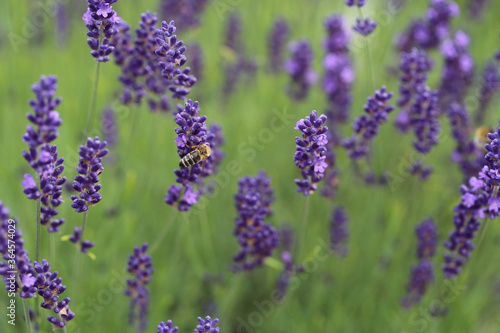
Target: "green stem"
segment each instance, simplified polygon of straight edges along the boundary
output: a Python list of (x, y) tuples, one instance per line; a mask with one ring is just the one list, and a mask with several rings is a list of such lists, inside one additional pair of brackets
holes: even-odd
[(55, 238), (54, 233), (49, 233), (49, 245), (50, 263), (54, 265), (55, 265)]
[(158, 236), (153, 244), (150, 248), (149, 252), (150, 256), (159, 246), (163, 241), (163, 240), (167, 234), (172, 225), (172, 224), (176, 217), (178, 213), (178, 209), (174, 208), (168, 219), (164, 227)]
[(102, 63), (97, 61), (96, 63), (94, 79), (93, 88), (90, 107), (86, 126), (84, 135), (87, 137), (91, 126), (95, 111), (95, 109), (97, 93), (99, 78), (100, 64)]
[[(78, 278), (80, 275), (82, 263), (82, 259), (81, 258), (84, 254), (79, 252), (81, 252), (79, 247), (77, 245), (77, 251), (78, 251), (75, 263), (76, 267), (76, 273), (75, 278)], [(87, 223), (88, 213), (88, 211), (84, 211), (86, 212), (83, 212), (81, 229), (80, 238), (80, 243), (84, 240), (83, 235), (84, 237), (84, 230)]]
[(202, 231), (202, 237), (204, 241), (204, 245), (206, 253), (206, 255), (210, 256), (212, 261), (213, 267), (215, 267), (216, 271), (218, 272), (217, 262), (215, 252), (215, 247), (214, 247), (211, 235), (210, 229), (206, 212), (206, 210), (204, 210), (203, 217), (203, 219), (201, 223)]
[[(40, 263), (41, 242), (41, 221), (40, 223), (41, 216), (40, 218), (41, 202), (39, 198), (36, 202), (36, 251), (35, 260)], [(36, 173), (36, 184), (37, 188), (40, 188), (40, 175)]]
[(83, 239), (85, 227), (87, 223), (87, 221), (88, 211), (84, 211), (86, 212), (83, 212), (82, 222), (81, 229), (81, 234), (80, 238), (83, 242)]
[(300, 254), (299, 248), (300, 250), (301, 246), (303, 249), (303, 245), (306, 239), (306, 233), (307, 227), (306, 229), (307, 223), (307, 218), (309, 207), (310, 195), (307, 195), (305, 199), (301, 224), (299, 237), (297, 237), (301, 240), (299, 242), (295, 244), (295, 251), (296, 255)]
[[(375, 82), (373, 68), (372, 59), (370, 50), (369, 46), (369, 42), (367, 36), (364, 36), (364, 40), (367, 52), (368, 58), (368, 62), (370, 70), (372, 86), (373, 90), (375, 90)], [(364, 16), (361, 7), (358, 7), (358, 12), (361, 20), (363, 21), (364, 20)]]
[(27, 332), (30, 333), (32, 332), (32, 328), (31, 321), (30, 317), (28, 304), (27, 299), (22, 298), (23, 307), (24, 317), (25, 315), (26, 328)]

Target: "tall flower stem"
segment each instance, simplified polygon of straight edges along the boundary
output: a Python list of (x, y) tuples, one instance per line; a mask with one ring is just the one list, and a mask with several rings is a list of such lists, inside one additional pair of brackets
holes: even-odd
[(49, 251), (50, 263), (56, 264), (55, 263), (55, 238), (54, 233), (49, 233)]
[[(83, 212), (81, 229), (80, 240), (83, 241), (84, 239), (84, 231), (87, 221), (88, 215), (88, 211), (84, 211), (86, 212)], [(78, 252), (77, 256), (75, 263), (76, 267), (76, 277), (78, 278), (80, 275), (82, 263), (81, 257), (83, 256), (83, 253), (79, 254)], [(81, 252), (79, 248), (77, 247), (79, 253), (80, 251)]]
[(26, 327), (26, 331), (29, 333), (33, 332), (32, 331), (32, 328), (30, 316), (28, 304), (27, 299), (23, 298), (22, 299), (24, 316), (25, 316)]
[[(372, 86), (373, 91), (375, 88), (375, 82), (373, 69), (373, 65), (369, 43), (367, 36), (363, 36), (367, 52), (368, 59), (368, 63), (370, 70)], [(364, 20), (364, 16), (361, 7), (358, 7), (358, 12), (361, 20)]]
[(309, 209), (309, 207), (310, 195), (309, 195), (305, 197), (305, 199), (303, 211), (299, 237), (299, 242), (296, 242), (295, 247), (295, 251), (296, 255), (300, 254), (300, 248), (304, 249), (304, 243), (306, 239), (305, 234), (306, 236), (307, 217)]
[(174, 208), (163, 228), (158, 236), (149, 250), (149, 254), (152, 255), (153, 253), (159, 246), (163, 241), (168, 232), (172, 225), (178, 213), (178, 210)]
[(95, 111), (95, 109), (97, 93), (99, 78), (100, 66), (101, 62), (97, 61), (96, 63), (94, 79), (92, 94), (90, 108), (89, 110), (87, 122), (84, 135), (87, 137), (91, 126)]
[[(35, 219), (36, 225), (36, 251), (35, 260), (38, 262), (42, 262), (40, 261), (41, 243), (41, 224), (40, 220), (41, 218), (40, 213), (41, 215), (41, 200), (37, 198), (36, 203), (36, 221)], [(36, 173), (36, 184), (37, 188), (40, 188), (40, 175)]]

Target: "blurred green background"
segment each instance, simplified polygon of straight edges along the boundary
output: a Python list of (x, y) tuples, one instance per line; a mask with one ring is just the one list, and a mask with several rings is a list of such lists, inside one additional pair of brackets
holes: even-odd
[[(190, 98), (197, 99), (209, 122), (221, 123), (226, 138), (225, 157), (219, 170), (226, 170), (231, 163), (240, 166), (220, 192), (190, 214), (179, 214), (153, 256), (155, 272), (150, 287), (151, 299), (148, 332), (155, 332), (159, 322), (171, 319), (184, 333), (196, 328), (196, 316), (219, 317), (222, 332), (498, 332), (500, 264), (495, 258), (500, 242), (498, 225), (493, 220), (482, 243), (466, 266), (465, 274), (456, 281), (445, 283), (440, 269), (443, 249), (441, 245), (435, 259), (436, 281), (420, 304), (407, 312), (400, 307), (412, 264), (416, 263), (414, 226), (427, 217), (433, 217), (438, 225), (440, 243), (452, 228), (452, 209), (459, 198), (460, 173), (449, 157), (454, 145), (447, 121), (443, 117), (441, 142), (425, 160), (436, 168), (427, 183), (408, 177), (392, 191), (387, 187), (367, 187), (355, 176), (343, 150), (337, 153), (341, 174), (338, 195), (334, 200), (326, 200), (317, 193), (311, 197), (306, 242), (301, 245), (310, 265), (282, 304), (268, 307), (280, 270), (267, 265), (249, 274), (234, 274), (228, 269), (239, 246), (233, 234), (235, 212), (233, 202), (238, 178), (265, 170), (272, 179), (276, 200), (273, 206), (275, 213), (268, 221), (277, 228), (288, 222), (298, 229), (305, 201), (293, 181), (300, 173), (293, 163), (295, 122), (315, 109), (322, 113), (326, 106), (326, 99), (319, 81), (312, 89), (308, 98), (300, 102), (290, 101), (283, 91), (289, 77), (284, 72), (275, 77), (266, 73), (268, 34), (275, 19), (282, 15), (291, 23), (291, 39), (307, 37), (315, 50), (314, 66), (321, 77), (322, 40), (325, 36), (323, 21), (327, 15), (340, 12), (351, 26), (358, 12), (344, 5), (344, 1), (284, 1), (215, 0), (208, 4), (197, 29), (177, 33), (187, 43), (200, 42), (203, 52), (203, 77), (192, 90)], [(127, 259), (134, 246), (154, 242), (174, 211), (163, 200), (179, 161), (173, 140), (175, 124), (169, 114), (152, 114), (146, 107), (123, 107), (115, 102), (121, 87), (117, 79), (120, 70), (112, 61), (102, 65), (97, 102), (97, 111), (110, 104), (115, 105), (119, 119), (119, 144), (105, 161), (101, 180), (103, 201), (90, 209), (85, 238), (94, 242), (95, 261), (85, 255), (82, 274), (75, 276), (74, 261), (79, 254), (73, 244), (59, 239), (81, 223), (81, 215), (70, 208), (69, 192), (59, 214), (67, 220), (57, 238), (52, 268), (60, 273), (76, 317), (68, 326), (68, 332), (134, 332), (128, 324), (129, 299), (123, 293)], [(60, 156), (65, 157), (65, 174), (70, 184), (75, 175), (82, 130), (87, 119), (95, 65), (86, 42), (86, 28), (81, 18), (86, 6), (86, 1), (71, 2), (68, 44), (61, 45), (56, 38), (54, 17), (42, 24), (43, 38), (29, 38), (15, 47), (8, 38), (10, 32), (20, 35), (39, 7), (38, 2), (5, 0), (0, 3), (0, 199), (20, 221), (27, 249), (33, 256), (35, 249), (35, 202), (26, 199), (20, 183), (24, 173), (32, 172), (20, 153), (27, 146), (20, 140), (27, 124), (28, 100), (33, 97), (30, 87), (43, 74), (55, 74), (59, 79), (57, 94), (64, 99), (58, 110), (64, 122), (56, 142)], [(370, 69), (366, 50), (360, 47), (353, 54), (356, 76), (351, 119), (360, 114), (367, 97), (384, 84), (398, 97), (398, 81), (388, 68), (398, 64), (399, 56), (392, 46), (395, 34), (427, 9), (427, 1), (407, 1), (407, 5), (395, 11), (385, 0), (369, 1), (363, 13), (380, 22), (375, 34), (369, 41), (373, 65)], [(225, 36), (225, 27), (230, 11), (236, 11), (243, 17), (242, 40), (247, 56), (256, 56), (259, 66), (255, 81), (241, 81), (233, 94), (225, 99), (222, 92), (224, 78), (222, 48)], [(471, 35), (471, 50), (478, 74), (499, 46), (499, 2), (490, 0), (482, 19), (474, 21), (468, 15), (465, 0), (459, 1), (462, 15), (452, 21), (452, 31), (462, 29)], [(397, 174), (403, 158), (412, 154), (411, 135), (403, 136), (388, 122), (375, 140), (374, 165), (377, 172), (388, 170)], [(338, 204), (343, 204), (349, 216), (349, 253), (345, 259), (313, 254), (328, 240), (331, 211)], [(241, 153), (241, 146), (270, 126), (273, 109), (290, 114), (292, 120), (267, 143), (258, 142), (255, 160)], [(158, 0), (132, 1), (121, 0), (112, 7), (135, 29), (143, 11), (157, 11)], [(4, 312), (8, 299), (5, 293), (0, 293), (0, 332), (20, 332), (25, 330), (19, 297), (16, 328), (6, 324)], [(428, 84), (434, 89), (438, 87), (442, 63), (439, 52), (430, 54), (436, 61)], [(445, 295), (449, 308), (447, 317), (434, 318), (427, 313)], [(496, 125), (498, 102), (492, 102), (487, 118), (491, 125)], [(48, 233), (42, 228), (42, 257), (49, 257)], [(51, 332), (51, 325), (43, 319), (40, 332)], [(353, 36), (352, 44), (361, 45), (360, 37)], [(91, 135), (100, 135), (100, 127), (96, 126)], [(374, 71), (375, 87), (371, 83), (370, 70)], [(42, 318), (50, 314), (43, 309)]]

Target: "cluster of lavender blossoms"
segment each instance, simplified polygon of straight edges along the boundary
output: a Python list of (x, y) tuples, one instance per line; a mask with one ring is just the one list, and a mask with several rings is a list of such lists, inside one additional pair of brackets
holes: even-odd
[[(32, 298), (37, 291), (37, 289), (34, 283), (36, 275), (24, 245), (21, 229), (17, 227), (17, 220), (13, 219), (9, 219), (10, 210), (4, 206), (2, 201), (0, 201), (0, 251), (3, 261), (0, 261), (0, 273), (6, 285), (5, 290), (11, 290), (11, 284), (15, 286), (13, 289), (15, 293), (19, 294), (21, 298)], [(10, 271), (17, 271), (17, 275), (13, 280)], [(15, 245), (13, 249), (12, 244)]]
[[(447, 108), (447, 114), (451, 127), (453, 136), (457, 146), (451, 155), (451, 160), (459, 165), (465, 181), (478, 174), (478, 173), (486, 163), (484, 156), (483, 149), (477, 145), (471, 137), (471, 127), (469, 112), (464, 105), (453, 103)], [(488, 129), (487, 127), (482, 127), (477, 130), (480, 131), (484, 131)], [(489, 129), (487, 133), (491, 132)]]
[(279, 72), (282, 68), (283, 64), (283, 49), (289, 37), (290, 33), (290, 29), (286, 19), (280, 18), (274, 22), (274, 24), (269, 36), (268, 43), (268, 56), (270, 60), (269, 67), (271, 72), (275, 74)]
[(57, 78), (53, 76), (42, 76), (39, 83), (33, 84), (31, 89), (36, 95), (36, 100), (30, 100), (30, 105), (35, 113), (28, 113), (26, 117), (34, 125), (27, 125), (23, 140), (29, 146), (29, 151), (23, 151), (24, 157), (36, 173), (35, 180), (31, 174), (25, 174), (22, 182), (23, 190), (28, 199), (41, 201), (41, 216), (40, 223), (47, 228), (49, 232), (58, 232), (60, 226), (64, 223), (64, 219), (53, 219), (58, 213), (57, 207), (62, 203), (62, 185), (66, 182), (66, 178), (61, 176), (64, 169), (64, 158), (59, 158), (56, 145), (49, 144), (58, 137), (58, 127), (63, 123), (58, 114), (55, 110), (62, 100), (58, 97), (54, 97), (57, 87)]
[(104, 169), (101, 163), (104, 156), (108, 154), (108, 150), (105, 148), (107, 143), (105, 141), (101, 142), (99, 138), (95, 137), (94, 139), (88, 138), (85, 145), (81, 145), (79, 152), (80, 157), (78, 166), (76, 168), (78, 174), (75, 178), (72, 186), (74, 190), (80, 193), (79, 196), (72, 195), (71, 199), (74, 203), (70, 206), (75, 209), (77, 213), (80, 213), (88, 211), (89, 205), (93, 206), (101, 200), (100, 190), (102, 185), (97, 183), (100, 181), (99, 176)]
[(486, 66), (483, 71), (481, 84), (480, 91), (479, 104), (475, 116), (475, 123), (479, 125), (483, 124), (486, 112), (495, 93), (498, 93), (500, 90), (500, 78), (499, 67), (494, 61), (490, 61)]
[(468, 90), (473, 82), (474, 78), (474, 62), (468, 50), (470, 39), (468, 35), (462, 31), (457, 31), (453, 39), (446, 39), (442, 44), (440, 49), (445, 61), (439, 91), (440, 106), (443, 108), (454, 102), (463, 104)]
[(129, 256), (128, 265), (128, 272), (132, 274), (135, 278), (126, 280), (127, 286), (128, 286), (124, 293), (131, 298), (130, 304), (129, 321), (130, 325), (137, 325), (138, 331), (142, 332), (146, 328), (148, 323), (147, 319), (147, 315), (149, 311), (149, 305), (150, 301), (149, 294), (149, 290), (147, 286), (151, 281), (154, 271), (151, 256), (147, 255), (148, 244), (144, 243), (141, 247), (134, 247), (134, 253)]
[(471, 255), (474, 245), (473, 241), (482, 219), (487, 218), (493, 219), (500, 214), (499, 210), (500, 206), (500, 199), (498, 195), (498, 187), (500, 183), (500, 129), (487, 135), (491, 142), (485, 145), (486, 152), (485, 159), (486, 163), (476, 177), (469, 178), (468, 185), (462, 185), (460, 189), (462, 196), (460, 201), (454, 209), (454, 216), (453, 221), (456, 228), (450, 232), (448, 239), (443, 245), (448, 249), (444, 256), (445, 263), (441, 266), (447, 278), (452, 278), (461, 273), (463, 265)]
[(255, 57), (250, 57), (246, 56), (242, 45), (241, 26), (241, 16), (235, 12), (230, 13), (226, 26), (226, 33), (225, 48), (223, 54), (225, 58), (223, 64), (225, 72), (225, 78), (223, 88), (224, 98), (229, 97), (236, 87), (241, 79), (243, 74), (246, 74), (247, 78), (252, 79), (255, 75), (257, 68)]
[(223, 153), (219, 147), (224, 141), (220, 127), (216, 126), (211, 128), (213, 132), (207, 130), (206, 123), (207, 117), (199, 115), (199, 102), (189, 99), (182, 110), (175, 115), (175, 121), (179, 127), (175, 129), (177, 135), (175, 139), (177, 146), (177, 153), (181, 159), (196, 150), (198, 145), (208, 145), (211, 149), (211, 155), (205, 160), (186, 168), (175, 169), (176, 182), (183, 186), (172, 185), (165, 196), (165, 202), (172, 206), (177, 205), (178, 211), (187, 211), (197, 202), (202, 190), (195, 190), (195, 186), (202, 187), (201, 178), (215, 174), (218, 165), (223, 157)]
[(296, 100), (301, 100), (307, 97), (311, 85), (315, 83), (317, 79), (317, 75), (312, 67), (312, 62), (314, 57), (312, 47), (307, 39), (300, 39), (302, 40), (291, 42), (289, 45), (289, 49), (291, 53), (291, 58), (285, 61), (284, 66), (284, 70), (290, 75), (291, 81), (287, 88), (287, 94), (292, 98)]
[(238, 253), (234, 257), (236, 264), (234, 270), (244, 270), (249, 271), (263, 264), (264, 259), (272, 255), (273, 251), (278, 245), (278, 233), (274, 227), (263, 221), (268, 217), (272, 215), (271, 204), (274, 200), (274, 190), (270, 187), (271, 181), (267, 176), (263, 170), (256, 177), (248, 176), (244, 177), (239, 180), (238, 192), (235, 196), (235, 205), (239, 216), (235, 220), (235, 228), (234, 233), (241, 247)]
[(75, 314), (71, 312), (69, 306), (70, 300), (69, 296), (60, 301), (59, 298), (62, 293), (66, 290), (66, 286), (62, 284), (62, 278), (58, 277), (58, 271), (50, 272), (50, 265), (44, 258), (41, 265), (35, 261), (34, 264), (34, 269), (37, 274), (33, 285), (37, 287), (38, 295), (42, 297), (43, 301), (40, 305), (43, 309), (54, 310), (52, 311), (59, 316), (48, 316), (47, 320), (53, 324), (55, 329), (60, 328), (64, 328), (68, 322), (74, 318)]
[(357, 17), (356, 19), (356, 23), (353, 27), (353, 30), (361, 35), (366, 36), (370, 35), (375, 29), (377, 26), (377, 22), (374, 21), (368, 18), (361, 18)]
[[(364, 158), (368, 161), (371, 151), (371, 145), (373, 140), (378, 133), (380, 125), (388, 121), (388, 114), (394, 110), (394, 106), (388, 104), (393, 95), (392, 91), (388, 93), (384, 85), (381, 89), (376, 91), (373, 97), (368, 97), (367, 102), (363, 108), (367, 115), (361, 115), (354, 121), (352, 126), (354, 133), (351, 137), (343, 140), (342, 143), (343, 147), (347, 150), (349, 157), (354, 161)], [(366, 177), (367, 181), (372, 178), (373, 178), (372, 172), (369, 172)]]
[(333, 15), (326, 18), (324, 25), (325, 25), (327, 35), (323, 42), (323, 47), (326, 52), (323, 62), (324, 73), (322, 85), (327, 97), (327, 101), (328, 105), (326, 109), (327, 123), (328, 130), (326, 133), (328, 141), (326, 157), (326, 162), (328, 166), (325, 172), (325, 185), (321, 192), (323, 196), (331, 198), (335, 195), (338, 183), (338, 177), (339, 171), (335, 168), (336, 158), (334, 148), (341, 142), (341, 136), (339, 124), (346, 123), (349, 119), (349, 112), (352, 102), (352, 85), (355, 75), (349, 53), (348, 45), (350, 40), (348, 33), (344, 27), (344, 23), (342, 17), (338, 15)]
[[(219, 328), (215, 326), (217, 326), (219, 322), (218, 317), (212, 320), (210, 316), (206, 316), (205, 318), (198, 317), (198, 326), (194, 329), (194, 333), (219, 333)], [(175, 333), (179, 330), (177, 326), (173, 327), (172, 320), (168, 320), (166, 324), (162, 321), (157, 327), (158, 328), (157, 333)]]
[(179, 23), (178, 28), (182, 30), (185, 29), (192, 29), (198, 27), (200, 23), (200, 17), (205, 9), (208, 0), (161, 0), (160, 3), (159, 13), (160, 13), (162, 17), (166, 17), (170, 18)]
[(110, 60), (109, 55), (113, 52), (114, 48), (110, 43), (110, 39), (117, 34), (116, 24), (120, 22), (120, 18), (112, 8), (112, 4), (119, 0), (87, 0), (88, 4), (87, 12), (83, 16), (83, 20), (86, 24), (88, 30), (87, 35), (88, 37), (87, 42), (91, 49), (91, 55), (99, 62), (106, 62)]
[(407, 28), (398, 38), (396, 42), (396, 45), (399, 50), (409, 52), (414, 46), (427, 50), (437, 48), (441, 43), (441, 41), (448, 37), (450, 28), (450, 22), (452, 18), (458, 16), (460, 13), (460, 8), (455, 2), (446, 0), (431, 0), (430, 6), (429, 6), (424, 17), (412, 22)]
[(362, 7), (366, 4), (366, 0), (345, 0), (345, 4), (350, 7), (355, 6)]
[(414, 229), (417, 237), (417, 256), (419, 261), (417, 265), (413, 266), (410, 279), (407, 286), (407, 294), (402, 298), (401, 303), (404, 308), (409, 308), (419, 302), (425, 293), (428, 287), (434, 280), (434, 269), (431, 260), (435, 254), (438, 241), (437, 232), (437, 227), (431, 219), (426, 219)]
[(347, 242), (349, 237), (349, 233), (347, 228), (347, 224), (349, 220), (344, 208), (341, 206), (337, 206), (334, 210), (332, 216), (330, 224), (330, 246), (332, 250), (338, 254), (342, 258), (346, 256), (348, 252), (347, 246)]
[(118, 26), (119, 33), (113, 40), (115, 61), (121, 68), (122, 72), (119, 78), (124, 87), (120, 98), (121, 102), (126, 104), (133, 103), (140, 104), (145, 97), (152, 112), (160, 111), (165, 112), (170, 110), (169, 94), (178, 99), (185, 99), (191, 88), (196, 82), (196, 78), (190, 74), (191, 69), (187, 67), (183, 68), (186, 62), (184, 54), (186, 50), (183, 41), (178, 39), (174, 33), (176, 29), (174, 21), (167, 24), (164, 20), (161, 24), (161, 29), (157, 28), (158, 19), (157, 14), (148, 12), (141, 14), (140, 26), (135, 30), (136, 38), (131, 40), (130, 27), (126, 22), (121, 22)]
[(295, 138), (296, 146), (296, 151), (294, 155), (294, 160), (295, 164), (301, 171), (302, 179), (294, 179), (298, 187), (297, 191), (307, 196), (311, 195), (316, 191), (318, 182), (323, 179), (325, 170), (328, 166), (326, 159), (327, 147), (328, 141), (326, 133), (328, 131), (328, 127), (324, 125), (328, 118), (324, 115), (317, 116), (317, 112), (313, 110), (310, 115), (298, 121), (294, 129), (301, 131), (303, 135)]

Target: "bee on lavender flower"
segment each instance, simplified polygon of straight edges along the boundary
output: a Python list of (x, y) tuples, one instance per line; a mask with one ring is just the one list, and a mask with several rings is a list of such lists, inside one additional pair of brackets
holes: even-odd
[(180, 159), (179, 166), (182, 168), (186, 168), (190, 166), (192, 166), (201, 161), (203, 161), (203, 165), (202, 169), (205, 167), (206, 161), (211, 154), (211, 149), (209, 145), (205, 144), (203, 144), (193, 147), (189, 147), (195, 149), (194, 151), (190, 152)]
[(486, 152), (486, 150), (485, 145), (491, 142), (489, 141), (492, 141), (488, 138), (488, 134), (494, 132), (493, 128), (489, 126), (482, 126), (478, 128), (477, 128), (475, 132), (474, 140), (473, 141), (475, 146), (482, 151)]

